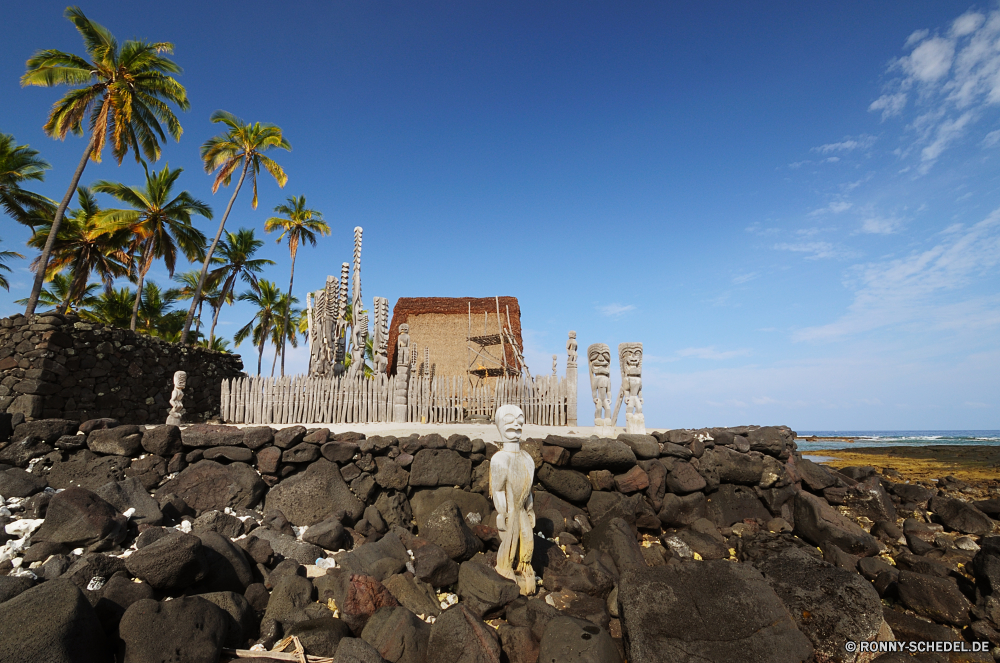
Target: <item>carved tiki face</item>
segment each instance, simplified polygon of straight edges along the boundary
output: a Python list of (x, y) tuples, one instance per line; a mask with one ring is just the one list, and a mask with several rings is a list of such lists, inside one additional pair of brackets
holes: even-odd
[(595, 343), (588, 347), (587, 354), (591, 372), (595, 375), (610, 375), (610, 349), (608, 345), (603, 343)]
[(500, 407), (495, 413), (494, 422), (499, 432), (503, 442), (519, 442), (520, 440), (525, 419), (522, 411), (518, 406), (508, 404)]
[(642, 353), (642, 343), (623, 343), (619, 345), (619, 357), (623, 375), (638, 376), (641, 374)]

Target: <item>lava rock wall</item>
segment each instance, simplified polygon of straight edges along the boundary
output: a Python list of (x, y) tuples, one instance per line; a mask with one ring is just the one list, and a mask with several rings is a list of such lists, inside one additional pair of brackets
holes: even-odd
[(139, 424), (164, 422), (168, 412), (173, 373), (181, 369), (188, 373), (185, 403), (188, 421), (203, 421), (218, 413), (221, 379), (241, 376), (243, 365), (240, 356), (171, 343), (149, 336), (82, 320), (76, 316), (42, 312), (30, 322), (22, 315), (0, 319), (0, 413), (12, 414), (18, 419), (64, 418), (82, 421), (98, 418), (116, 418), (120, 423)]

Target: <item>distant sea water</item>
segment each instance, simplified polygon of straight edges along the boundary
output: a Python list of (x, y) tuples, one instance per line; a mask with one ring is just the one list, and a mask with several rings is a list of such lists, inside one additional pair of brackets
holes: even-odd
[[(822, 449), (849, 449), (861, 447), (956, 445), (1000, 446), (1000, 430), (941, 430), (937, 431), (797, 431), (798, 437), (796, 441), (799, 450), (805, 452)], [(837, 439), (821, 439), (813, 441), (804, 439), (812, 436)], [(844, 441), (853, 439), (853, 443)]]

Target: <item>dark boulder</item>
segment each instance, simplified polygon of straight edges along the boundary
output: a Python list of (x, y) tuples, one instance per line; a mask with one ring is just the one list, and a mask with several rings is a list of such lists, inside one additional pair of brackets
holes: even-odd
[[(756, 541), (744, 542), (744, 552), (785, 605), (798, 627), (812, 642), (818, 657), (834, 660), (844, 655), (846, 641), (875, 641), (882, 624), (882, 606), (880, 598), (872, 584), (856, 573), (831, 565), (816, 557), (815, 551), (790, 544), (777, 537), (767, 537), (772, 541), (783, 544), (776, 548), (772, 545), (755, 546)], [(848, 655), (845, 660), (854, 660)]]
[(320, 457), (320, 449), (315, 445), (304, 442), (302, 442), (284, 450), (281, 456), (282, 463), (308, 463), (313, 461)]
[(111, 481), (118, 481), (124, 478), (124, 473), (131, 463), (131, 459), (123, 456), (98, 456), (88, 449), (84, 449), (69, 456), (65, 461), (55, 461), (47, 473), (46, 478), (50, 486), (57, 489), (75, 487), (80, 487), (95, 490)]
[(395, 663), (426, 663), (429, 652), (430, 626), (419, 619), (403, 606), (380, 608), (368, 621), (361, 634), (361, 638), (368, 643), (386, 660)]
[(203, 424), (193, 424), (181, 430), (181, 439), (184, 447), (203, 448), (218, 446), (240, 446), (244, 440), (245, 432), (239, 428), (221, 425)]
[(208, 565), (203, 553), (200, 539), (192, 535), (175, 532), (137, 550), (126, 559), (125, 564), (131, 574), (147, 582), (156, 589), (170, 591), (186, 588), (205, 577), (208, 571)]
[(499, 663), (501, 650), (495, 630), (486, 624), (466, 607), (458, 603), (442, 613), (431, 627), (428, 650), (436, 661), (443, 663)]
[(134, 477), (125, 479), (119, 482), (109, 482), (95, 491), (97, 495), (113, 506), (120, 514), (131, 508), (135, 510), (130, 519), (137, 524), (160, 525), (164, 519), (158, 504), (149, 494), (140, 479)]
[(359, 447), (357, 444), (350, 442), (338, 442), (334, 441), (325, 443), (321, 447), (321, 454), (328, 460), (339, 463), (346, 463), (352, 460), (354, 456), (358, 453)]
[(141, 442), (143, 435), (140, 428), (134, 425), (126, 425), (108, 429), (101, 429), (91, 432), (87, 437), (87, 446), (92, 452), (104, 455), (131, 456), (136, 456), (142, 448)]
[[(570, 661), (582, 663), (620, 663), (622, 659), (618, 650), (608, 632), (586, 620), (560, 615), (549, 622), (539, 645), (539, 662), (558, 661)], [(648, 659), (650, 662), (663, 659)], [(644, 659), (634, 659), (639, 662)]]
[(650, 459), (660, 457), (660, 447), (659, 443), (655, 437), (651, 435), (627, 434), (619, 434), (616, 440), (627, 445), (638, 459)]
[(618, 605), (628, 661), (635, 663), (651, 663), (655, 661), (709, 661), (800, 662), (809, 659), (813, 652), (809, 639), (798, 630), (782, 602), (758, 571), (748, 565), (719, 560), (625, 570), (618, 588)]
[(104, 631), (96, 613), (80, 589), (68, 581), (59, 579), (47, 582), (27, 590), (0, 605), (0, 660), (12, 663), (103, 663), (111, 659), (111, 655)]
[(457, 593), (471, 611), (481, 617), (507, 605), (521, 594), (519, 588), (514, 581), (500, 576), (481, 554), (460, 565)]
[(877, 555), (881, 549), (879, 542), (861, 527), (841, 515), (820, 498), (801, 491), (795, 496), (794, 507), (795, 533), (814, 545), (821, 547), (828, 540), (846, 553), (864, 556)]
[(330, 551), (337, 551), (346, 548), (352, 539), (338, 518), (334, 516), (308, 527), (303, 537), (303, 541), (313, 544)]
[(153, 427), (145, 430), (142, 435), (141, 443), (143, 449), (149, 453), (168, 458), (182, 451), (181, 432), (178, 426), (167, 424)]
[(221, 459), (234, 462), (248, 462), (252, 460), (253, 454), (251, 450), (244, 447), (228, 446), (219, 446), (206, 449), (203, 454), (203, 458), (207, 460), (212, 460)]
[[(377, 541), (364, 544), (355, 548), (350, 552), (337, 555), (338, 566), (354, 574), (370, 576), (379, 581), (402, 571), (410, 560), (407, 547), (402, 543), (399, 530), (388, 533)], [(403, 535), (410, 536), (404, 530)]]
[(401, 490), (405, 490), (409, 481), (409, 472), (396, 463), (394, 460), (385, 456), (377, 456), (375, 460), (377, 467), (377, 471), (374, 476), (375, 482), (384, 489)]
[(910, 609), (919, 614), (934, 620), (959, 627), (970, 625), (969, 610), (972, 606), (959, 589), (954, 580), (900, 570), (896, 583), (896, 587), (900, 600)]
[(572, 502), (585, 502), (589, 499), (593, 489), (588, 478), (580, 472), (568, 469), (557, 469), (544, 462), (537, 474), (538, 480), (552, 493)]
[(673, 469), (667, 472), (665, 480), (666, 484), (666, 490), (673, 494), (681, 495), (704, 490), (707, 484), (705, 480), (689, 462), (679, 461), (673, 464)]
[(285, 632), (286, 637), (296, 636), (302, 644), (307, 654), (314, 656), (334, 657), (342, 640), (351, 637), (351, 630), (344, 621), (331, 616), (327, 616), (296, 623)]
[(295, 537), (262, 526), (252, 531), (248, 536), (245, 549), (249, 552), (254, 539), (266, 541), (272, 551), (288, 559), (292, 559), (302, 564), (314, 564), (316, 559), (325, 556), (323, 549), (315, 545), (299, 540)]
[(300, 443), (304, 438), (307, 431), (303, 426), (291, 426), (285, 428), (279, 429), (274, 432), (274, 444), (279, 448), (284, 449), (288, 449)]
[(20, 468), (12, 468), (0, 472), (0, 494), (5, 498), (17, 497), (26, 498), (45, 489), (48, 483), (36, 474), (30, 473)]
[(665, 527), (675, 527), (687, 525), (698, 519), (707, 517), (708, 513), (706, 496), (701, 492), (680, 496), (668, 493), (663, 496), (662, 505), (657, 516)]
[(631, 448), (624, 443), (608, 439), (589, 439), (584, 441), (580, 449), (573, 454), (570, 463), (572, 468), (585, 472), (604, 469), (616, 474), (624, 473), (636, 465), (636, 457)]
[(265, 511), (275, 509), (284, 513), (288, 520), (298, 526), (311, 525), (322, 521), (341, 511), (345, 513), (346, 523), (353, 523), (360, 518), (366, 506), (352, 493), (335, 464), (325, 459), (319, 459), (308, 466), (306, 470), (283, 481), (269, 491), (266, 501)]
[(54, 448), (39, 437), (28, 436), (14, 439), (0, 450), (0, 464), (22, 468), (27, 467), (32, 459), (44, 456), (52, 452)]
[(243, 439), (243, 445), (251, 450), (255, 450), (273, 443), (274, 439), (274, 432), (270, 427), (264, 426), (256, 426), (243, 429), (244, 436)]
[(228, 636), (229, 615), (222, 608), (198, 596), (178, 598), (170, 601), (159, 602), (148, 599), (135, 602), (126, 611), (119, 625), (119, 631), (123, 644), (124, 660), (130, 663), (166, 663), (170, 661), (183, 661), (187, 663), (216, 663)]
[(14, 427), (11, 439), (15, 441), (21, 440), (27, 437), (34, 437), (51, 444), (63, 436), (76, 434), (80, 426), (80, 422), (66, 419), (44, 419), (22, 423)]
[(444, 550), (453, 560), (460, 561), (468, 559), (474, 555), (482, 549), (482, 545), (478, 538), (474, 535), (463, 517), (460, 507), (454, 501), (448, 501), (441, 504), (429, 517), (420, 531), (421, 535)]
[(641, 548), (637, 542), (635, 534), (624, 518), (619, 517), (604, 518), (589, 532), (584, 535), (583, 542), (588, 550), (599, 550), (609, 555), (613, 560), (619, 574), (629, 568), (644, 568), (646, 564)]
[(205, 511), (216, 510), (223, 510), (227, 507), (234, 508), (252, 508), (260, 501), (266, 490), (266, 485), (251, 467), (243, 463), (234, 463), (225, 465), (209, 460), (201, 460), (181, 471), (174, 479), (165, 483), (156, 491), (155, 496), (158, 501), (162, 501), (165, 495), (177, 495), (198, 514)]
[(458, 452), (448, 449), (423, 449), (416, 453), (410, 469), (409, 484), (413, 486), (468, 486), (471, 479), (471, 460), (463, 457)]
[(986, 596), (1000, 596), (1000, 537), (985, 537), (978, 542), (981, 548), (976, 554), (970, 566), (977, 583)]
[(115, 573), (99, 590), (86, 593), (107, 635), (112, 636), (117, 636), (119, 623), (127, 608), (139, 600), (154, 598), (155, 592), (149, 584), (144, 582), (132, 582), (126, 573)]
[[(443, 487), (432, 490), (416, 490), (409, 500), (413, 515), (417, 525), (418, 531), (423, 527), (430, 516), (441, 504), (447, 501), (453, 501), (461, 507), (463, 518), (470, 523), (478, 516), (478, 522), (483, 522), (490, 514), (492, 510), (489, 501), (482, 495), (450, 487)], [(536, 497), (536, 514), (539, 510), (539, 505)], [(470, 519), (471, 513), (476, 515)]]
[(253, 581), (253, 571), (242, 550), (235, 545), (228, 537), (213, 531), (204, 531), (196, 534), (202, 544), (201, 551), (207, 565), (207, 571), (203, 579), (196, 584), (192, 591), (198, 593), (233, 592), (242, 594)]
[(263, 619), (265, 621), (272, 619), (286, 625), (297, 623), (309, 619), (305, 612), (305, 608), (314, 602), (315, 589), (312, 582), (307, 579), (295, 574), (288, 574), (278, 578), (271, 593)]
[(951, 530), (961, 532), (965, 534), (984, 535), (992, 533), (995, 525), (993, 520), (970, 504), (957, 499), (940, 496), (934, 496), (929, 503), (929, 509), (934, 515), (935, 520)]
[(719, 527), (728, 527), (738, 522), (750, 519), (758, 519), (765, 522), (771, 519), (771, 514), (759, 499), (753, 489), (748, 487), (730, 484), (722, 484), (717, 491), (710, 494), (707, 499), (708, 518), (714, 522)]
[(127, 534), (126, 519), (110, 504), (92, 492), (83, 488), (70, 488), (53, 496), (48, 505), (44, 522), (32, 536), (32, 542), (49, 542), (63, 544), (70, 548), (83, 547), (92, 550), (104, 550), (122, 541)]
[(794, 435), (787, 428), (771, 427), (761, 427), (763, 428), (748, 430), (747, 435), (751, 450), (760, 452), (777, 457), (782, 456), (790, 445), (794, 445)]
[(227, 613), (227, 637), (224, 643), (224, 647), (236, 649), (241, 649), (245, 647), (247, 642), (257, 636), (258, 625), (254, 611), (247, 599), (239, 593), (228, 591), (221, 591), (217, 592), (202, 593), (197, 596), (214, 604)]

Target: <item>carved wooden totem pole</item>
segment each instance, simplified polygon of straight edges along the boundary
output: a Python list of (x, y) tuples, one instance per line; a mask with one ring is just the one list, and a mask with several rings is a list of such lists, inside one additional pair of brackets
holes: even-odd
[(589, 346), (587, 352), (593, 401), (595, 405), (594, 426), (598, 428), (598, 435), (602, 437), (614, 437), (614, 420), (611, 416), (612, 412), (610, 397), (610, 347), (603, 343), (596, 343)]
[(626, 432), (632, 434), (646, 434), (646, 429), (644, 423), (641, 375), (642, 353), (642, 343), (620, 343), (619, 348), (619, 355), (622, 377), (622, 381), (613, 416), (613, 421), (617, 419), (618, 410), (624, 399), (626, 418)]

